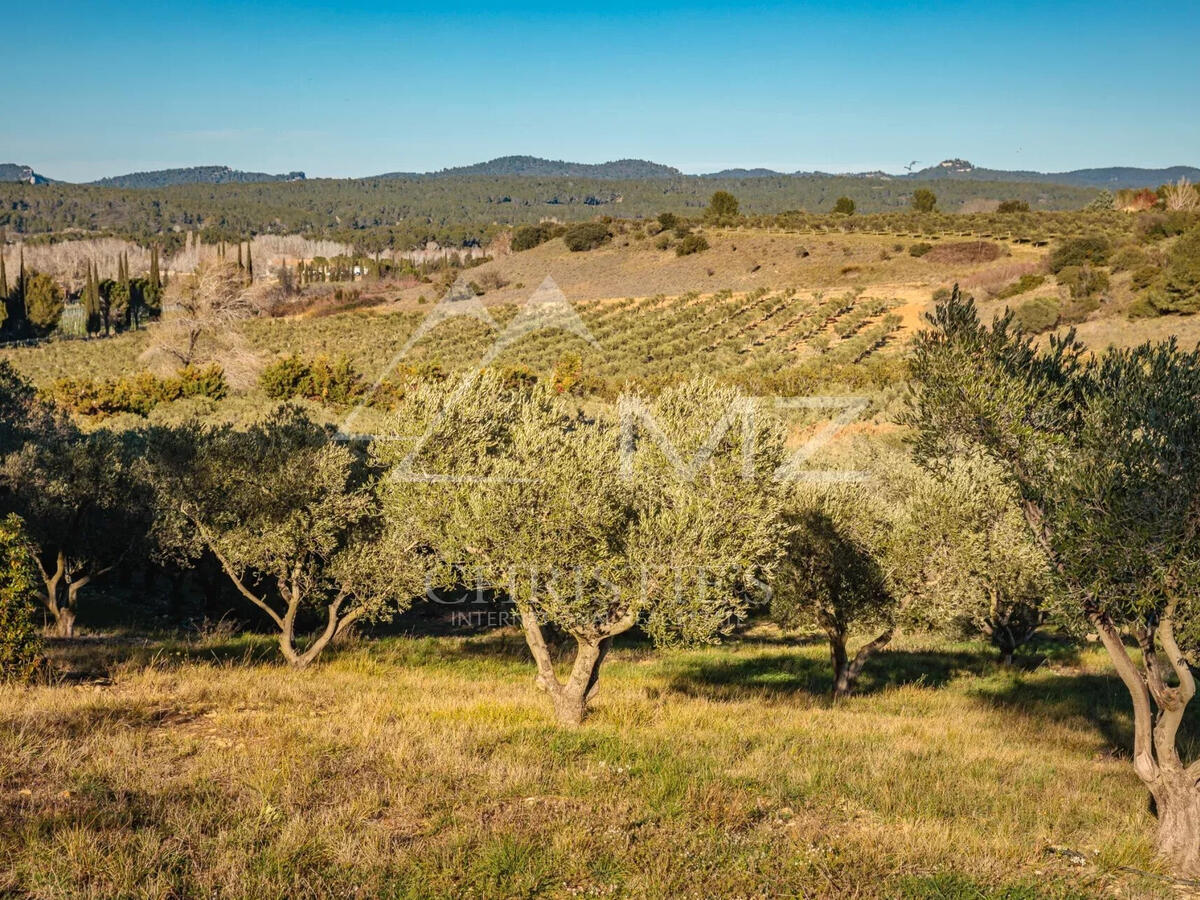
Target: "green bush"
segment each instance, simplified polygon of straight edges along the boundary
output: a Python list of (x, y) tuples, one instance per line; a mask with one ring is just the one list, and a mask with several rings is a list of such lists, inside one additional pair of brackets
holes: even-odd
[(1160, 283), (1151, 289), (1150, 301), (1160, 312), (1190, 314), (1200, 311), (1200, 227), (1195, 227), (1181, 236), (1168, 253)]
[(1106, 237), (1099, 235), (1091, 235), (1066, 240), (1051, 253), (1049, 259), (1049, 270), (1056, 274), (1066, 267), (1101, 266), (1106, 265), (1111, 251), (1111, 244)]
[(1150, 264), (1150, 259), (1146, 252), (1136, 246), (1128, 245), (1120, 248), (1111, 256), (1110, 263), (1113, 272), (1128, 271), (1133, 271)]
[(1058, 283), (1067, 288), (1072, 298), (1078, 299), (1082, 298), (1093, 297), (1108, 289), (1110, 284), (1108, 275), (1103, 270), (1087, 265), (1072, 265), (1059, 270), (1057, 276)]
[(668, 212), (662, 212), (657, 217), (657, 222), (663, 230), (672, 230), (678, 225), (678, 219), (675, 214)]
[(701, 235), (695, 234), (689, 234), (680, 240), (675, 249), (676, 255), (681, 257), (704, 251), (708, 249), (709, 245), (705, 238)]
[(933, 245), (926, 242), (919, 242), (911, 245), (908, 251), (910, 256), (918, 258), (923, 256), (931, 250), (933, 249)]
[(554, 238), (565, 231), (564, 226), (549, 222), (545, 222), (535, 225), (526, 225), (518, 227), (513, 233), (511, 248), (514, 252), (520, 252), (531, 249)]
[(1198, 220), (1196, 214), (1183, 211), (1170, 211), (1164, 212), (1148, 213), (1138, 216), (1135, 230), (1142, 242), (1155, 242), (1182, 234), (1196, 225)]
[(1127, 317), (1131, 319), (1148, 318), (1156, 317), (1162, 314), (1147, 297), (1139, 297), (1132, 302), (1126, 311)]
[(1038, 333), (1051, 329), (1057, 325), (1060, 317), (1060, 305), (1055, 297), (1036, 297), (1025, 301), (1013, 309), (1014, 322), (1026, 333)]
[(838, 214), (853, 215), (856, 208), (854, 201), (850, 197), (842, 196), (837, 199), (831, 212)]
[(27, 682), (36, 670), (41, 659), (42, 643), (41, 633), (36, 621), (37, 601), (37, 582), (32, 548), (20, 517), (10, 514), (0, 522), (0, 681)]
[(595, 249), (608, 241), (610, 236), (607, 226), (601, 223), (594, 222), (577, 224), (568, 228), (563, 235), (564, 242), (568, 249), (574, 252), (580, 252)]
[(309, 362), (294, 354), (267, 366), (260, 375), (260, 384), (267, 396), (273, 399), (284, 399), (303, 398), (335, 405), (347, 405), (356, 401), (367, 391), (361, 376), (344, 356), (334, 360), (321, 354)]
[(1046, 279), (1044, 275), (1036, 274), (1024, 274), (1017, 281), (1007, 286), (1000, 291), (996, 295), (998, 299), (1004, 299), (1026, 293), (1043, 285)]
[(1131, 276), (1131, 286), (1136, 290), (1145, 290), (1158, 282), (1162, 275), (1162, 271), (1160, 267), (1155, 265), (1144, 265), (1134, 270)]
[(522, 252), (538, 246), (546, 240), (545, 232), (540, 226), (532, 225), (519, 226), (514, 232), (511, 243), (512, 252)]
[(1028, 213), (1030, 209), (1028, 202), (1017, 200), (1007, 200), (1001, 202), (996, 211), (1001, 214)]

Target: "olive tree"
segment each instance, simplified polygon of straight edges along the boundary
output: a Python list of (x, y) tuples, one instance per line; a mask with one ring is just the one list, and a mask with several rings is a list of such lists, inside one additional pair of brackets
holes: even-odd
[[(972, 303), (955, 293), (930, 316), (931, 327), (917, 338), (912, 361), (915, 392), (907, 419), (916, 428), (916, 458), (936, 467), (947, 458), (980, 451), (998, 464), (1018, 494), (1028, 529), (1045, 554), (1067, 609), (1097, 633), (1130, 695), (1133, 708), (1133, 768), (1154, 799), (1158, 818), (1157, 847), (1175, 871), (1192, 878), (1200, 874), (1200, 761), (1181, 759), (1177, 738), (1184, 713), (1196, 690), (1191, 666), (1200, 643), (1197, 526), (1200, 522), (1200, 352), (1180, 350), (1174, 340), (1089, 355), (1071, 334), (1039, 350), (1032, 339), (1012, 330), (1008, 315), (983, 327)], [(1133, 640), (1139, 652), (1132, 654), (1125, 640)]]
[[(790, 527), (785, 557), (772, 588), (770, 608), (773, 619), (786, 629), (817, 627), (828, 640), (833, 671), (833, 698), (839, 699), (851, 693), (867, 661), (890, 643), (895, 633), (903, 596), (890, 579), (887, 567), (889, 525), (886, 504), (880, 502), (876, 485), (852, 483), (828, 485), (797, 485), (789, 499), (786, 518)], [(852, 633), (867, 630), (875, 634), (850, 654), (847, 646)]]
[[(550, 696), (557, 719), (567, 725), (579, 725), (596, 694), (601, 666), (614, 638), (639, 624), (658, 644), (713, 641), (730, 628), (772, 569), (781, 544), (783, 523), (773, 474), (782, 459), (782, 437), (765, 416), (755, 415), (739, 392), (701, 381), (666, 391), (654, 403), (632, 395), (621, 398), (617, 413), (583, 417), (570, 400), (541, 387), (513, 389), (486, 372), (453, 389), (426, 387), (410, 398), (397, 420), (399, 434), (419, 439), (389, 443), (393, 475), (385, 481), (388, 517), (414, 517), (428, 528), (428, 540), (448, 563), (504, 591), (513, 602), (537, 670), (535, 685)], [(563, 632), (576, 645), (568, 670), (560, 677), (549, 630)], [(730, 410), (748, 412), (741, 426), (731, 425)]]
[(902, 555), (908, 570), (905, 577), (918, 599), (912, 606), (914, 617), (927, 627), (966, 626), (983, 634), (997, 650), (1003, 663), (1010, 664), (1016, 652), (1029, 641), (1048, 618), (1050, 606), (1046, 598), (1052, 586), (1046, 558), (1029, 533), (1015, 491), (998, 467), (984, 456), (972, 455), (947, 461), (936, 473), (928, 473), (898, 460), (893, 471), (905, 473), (906, 490), (893, 544), (909, 550)]
[[(383, 523), (374, 489), (375, 475), (348, 444), (335, 441), (330, 431), (310, 421), (295, 407), (282, 407), (260, 423), (242, 429), (193, 423), (174, 429), (158, 429), (150, 435), (152, 476), (158, 499), (157, 538), (185, 562), (210, 551), (238, 593), (267, 615), (278, 631), (279, 648), (289, 664), (300, 669), (311, 664), (331, 642), (358, 620), (384, 620), (410, 601), (423, 585), (419, 555), (403, 536)], [(324, 622), (306, 642), (298, 632), (298, 619), (305, 610), (315, 610)]]
[(41, 599), (60, 637), (74, 637), (81, 590), (126, 562), (146, 538), (148, 507), (145, 486), (138, 470), (137, 453), (133, 435), (100, 430), (85, 434), (61, 418), (45, 417), (23, 445), (6, 456), (0, 471), (12, 509), (21, 516), (36, 550), (35, 561), (42, 585)]

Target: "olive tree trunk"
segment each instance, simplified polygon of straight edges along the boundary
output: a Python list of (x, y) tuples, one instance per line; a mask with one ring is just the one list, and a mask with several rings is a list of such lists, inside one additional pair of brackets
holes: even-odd
[(243, 596), (266, 613), (279, 629), (278, 644), (285, 659), (293, 668), (304, 669), (317, 659), (324, 649), (362, 616), (365, 610), (359, 605), (344, 613), (340, 612), (349, 595), (347, 591), (341, 590), (327, 606), (327, 622), (323, 629), (301, 650), (297, 642), (295, 623), (304, 599), (299, 566), (292, 570), (290, 577), (277, 579), (278, 590), (286, 608), (282, 615), (273, 608), (266, 595), (260, 596), (248, 587), (242, 577), (223, 555), (214, 550), (214, 554), (233, 585)]
[(96, 577), (110, 570), (111, 566), (89, 573), (71, 571), (65, 551), (59, 550), (55, 556), (54, 570), (48, 570), (36, 553), (35, 558), (44, 588), (41, 599), (54, 621), (54, 635), (63, 638), (74, 638), (79, 592)]
[(859, 676), (869, 658), (888, 644), (894, 635), (894, 627), (889, 627), (875, 638), (860, 647), (853, 658), (849, 657), (847, 649), (847, 634), (846, 629), (834, 626), (825, 628), (829, 643), (834, 676), (832, 694), (833, 700), (838, 700), (850, 695), (854, 690)]
[(1046, 615), (1042, 609), (1021, 602), (1004, 603), (994, 591), (991, 595), (988, 617), (982, 624), (982, 630), (999, 654), (1001, 663), (1005, 665), (1011, 665), (1017, 651), (1031, 640), (1039, 628), (1045, 623)]
[[(1178, 753), (1177, 734), (1187, 706), (1196, 693), (1195, 680), (1175, 638), (1175, 606), (1172, 602), (1154, 628), (1140, 627), (1134, 633), (1142, 652), (1140, 664), (1134, 662), (1112, 620), (1094, 607), (1087, 612), (1131, 697), (1134, 711), (1133, 769), (1152, 795), (1158, 820), (1156, 843), (1159, 854), (1177, 875), (1191, 879), (1200, 878), (1200, 759), (1185, 766)], [(1168, 684), (1159, 655), (1160, 649), (1175, 677), (1176, 685)]]
[(549, 695), (556, 717), (561, 724), (572, 727), (582, 725), (590, 703), (597, 695), (600, 668), (608, 652), (613, 637), (631, 628), (636, 617), (630, 615), (606, 626), (599, 627), (589, 633), (571, 633), (576, 643), (576, 653), (566, 680), (560, 680), (555, 670), (553, 659), (541, 626), (532, 610), (521, 609), (521, 621), (526, 640), (538, 670), (534, 685)]

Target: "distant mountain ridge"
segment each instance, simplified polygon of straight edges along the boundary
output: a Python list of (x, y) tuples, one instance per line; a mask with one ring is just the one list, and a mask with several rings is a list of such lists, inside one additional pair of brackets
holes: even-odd
[[(1200, 184), (1200, 168), (1189, 166), (1150, 168), (1119, 166), (1047, 173), (1027, 170), (1005, 170), (982, 168), (960, 158), (947, 159), (934, 166), (900, 174), (877, 171), (853, 173), (831, 173), (815, 171), (782, 172), (766, 168), (734, 168), (698, 175), (685, 175), (679, 169), (644, 159), (625, 159), (593, 164), (554, 160), (525, 155), (515, 155), (433, 172), (392, 172), (361, 179), (335, 179), (345, 181), (381, 179), (425, 180), (459, 177), (521, 177), (635, 181), (655, 179), (699, 178), (730, 181), (771, 178), (851, 178), (884, 181), (927, 181), (950, 180), (984, 182), (1033, 183), (1111, 190), (1156, 186), (1184, 178)], [(274, 174), (236, 170), (226, 166), (212, 165), (138, 172), (99, 179), (86, 184), (102, 187), (145, 189), (197, 184), (253, 183), (308, 180), (302, 171)], [(23, 182), (31, 185), (60, 183), (35, 172), (31, 166), (9, 163), (0, 165), (0, 182)]]
[(22, 182), (32, 184), (44, 184), (53, 183), (52, 180), (35, 172), (30, 166), (12, 163), (0, 163), (0, 182)]
[(239, 171), (226, 166), (213, 165), (139, 172), (100, 179), (89, 183), (94, 186), (126, 188), (156, 188), (187, 184), (211, 184), (250, 183), (306, 180), (305, 172), (300, 171), (278, 174)]
[[(1080, 187), (1116, 189), (1127, 188), (1153, 187), (1185, 178), (1194, 183), (1200, 182), (1200, 168), (1188, 166), (1176, 166), (1164, 168), (1114, 167), (1080, 169), (1064, 172), (1050, 173), (1022, 170), (1000, 170), (977, 167), (966, 160), (955, 158), (911, 173), (893, 174), (880, 171), (857, 173), (845, 173), (845, 177), (930, 181), (948, 179), (1018, 183), (1044, 183)], [(815, 176), (827, 176), (832, 173), (799, 171), (788, 173), (767, 169), (729, 169), (699, 176), (706, 178), (749, 178)]]
[(1076, 186), (1114, 189), (1156, 186), (1186, 178), (1194, 183), (1200, 181), (1200, 168), (1188, 166), (1176, 166), (1165, 168), (1115, 167), (1089, 168), (1053, 173), (1017, 170), (996, 170), (977, 167), (963, 159), (950, 159), (903, 177), (916, 180), (957, 179), (983, 181), (1008, 181), (1041, 182)]
[(381, 178), (416, 178), (470, 176), (491, 176), (498, 177), (525, 176), (555, 178), (569, 177), (616, 180), (634, 180), (648, 178), (665, 178), (682, 177), (683, 173), (676, 168), (640, 159), (625, 159), (596, 164), (578, 163), (518, 155), (502, 157), (471, 165), (451, 168), (429, 173), (414, 173), (394, 172), (375, 176)]

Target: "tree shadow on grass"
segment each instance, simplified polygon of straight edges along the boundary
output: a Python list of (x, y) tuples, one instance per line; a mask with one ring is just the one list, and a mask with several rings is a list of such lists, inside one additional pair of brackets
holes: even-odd
[(270, 635), (253, 632), (232, 633), (228, 637), (191, 639), (173, 634), (169, 635), (120, 632), (101, 635), (87, 635), (69, 639), (51, 638), (45, 643), (49, 682), (82, 683), (108, 682), (117, 670), (131, 666), (152, 666), (168, 667), (186, 664), (233, 665), (237, 664), (254, 665), (282, 661), (276, 640)]
[[(724, 701), (755, 699), (780, 700), (799, 695), (829, 697), (833, 687), (832, 668), (829, 659), (782, 648), (779, 652), (757, 654), (751, 657), (707, 658), (684, 661), (679, 672), (671, 678), (667, 689), (684, 695)], [(860, 677), (855, 694), (869, 695), (894, 687), (916, 685), (939, 687), (962, 675), (978, 675), (995, 669), (997, 664), (983, 653), (966, 651), (927, 651), (891, 650), (881, 653), (869, 660)]]

